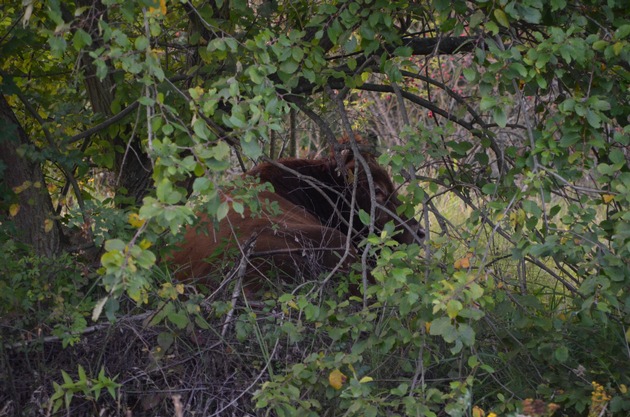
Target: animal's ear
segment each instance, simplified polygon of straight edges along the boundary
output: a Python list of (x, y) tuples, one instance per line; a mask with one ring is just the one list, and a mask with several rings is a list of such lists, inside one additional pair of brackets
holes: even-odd
[(330, 160), (333, 167), (338, 176), (347, 175), (347, 171), (354, 169), (354, 155), (351, 149), (347, 148), (344, 148), (332, 153)]
[(346, 149), (342, 149), (340, 152), (341, 158), (345, 165), (347, 166), (350, 162), (354, 161), (354, 155), (352, 150), (347, 148)]

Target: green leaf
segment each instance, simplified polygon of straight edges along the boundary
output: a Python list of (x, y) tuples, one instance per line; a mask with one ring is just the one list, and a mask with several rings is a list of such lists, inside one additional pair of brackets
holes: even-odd
[(163, 351), (164, 352), (165, 352), (171, 347), (175, 340), (172, 333), (170, 332), (162, 332), (158, 334), (157, 340), (158, 344)]
[(494, 183), (486, 183), (482, 188), (482, 192), (487, 195), (492, 195), (496, 194), (498, 187), (498, 185)]
[(247, 68), (246, 72), (249, 76), (252, 81), (256, 84), (262, 84), (265, 78), (263, 77), (258, 68), (259, 67), (253, 66), (251, 66)]
[(506, 127), (507, 123), (507, 116), (505, 112), (503, 107), (496, 106), (493, 110), (493, 118), (495, 122), (499, 127), (504, 128)]
[(342, 32), (342, 29), (340, 24), (338, 20), (334, 20), (332, 24), (328, 27), (327, 32), (328, 38), (332, 41), (333, 45), (337, 43), (338, 39)]
[[(491, 21), (490, 21), (485, 24), (485, 27), (489, 33), (490, 32), (493, 36), (494, 35), (498, 34), (500, 29), (499, 28), (495, 22)], [(478, 48), (478, 50), (481, 50), (481, 48)]]
[(199, 118), (193, 123), (193, 130), (196, 135), (200, 138), (206, 140), (208, 140), (210, 133), (210, 132), (204, 120)]
[(482, 296), (484, 292), (483, 287), (475, 282), (473, 282), (469, 287), (468, 289), (472, 299), (477, 300)]
[(497, 22), (501, 25), (507, 28), (511, 27), (510, 26), (508, 18), (504, 11), (500, 9), (495, 9), (493, 13), (494, 16)]
[(121, 251), (121, 252), (125, 250), (126, 246), (125, 242), (119, 239), (110, 239), (105, 242), (105, 250), (108, 251)]
[(494, 97), (490, 96), (483, 96), (479, 104), (480, 110), (485, 111), (494, 107), (497, 105), (497, 101)]
[(118, 384), (112, 384), (114, 385), (109, 385), (107, 388), (108, 392), (113, 399), (116, 400), (117, 396), (116, 395), (116, 388), (120, 385)]
[(400, 396), (401, 397), (406, 395), (408, 391), (409, 385), (406, 383), (402, 383), (397, 386), (399, 387), (394, 388), (390, 391), (392, 395)]
[(232, 207), (234, 211), (238, 214), (243, 215), (244, 213), (244, 208), (243, 204), (237, 201), (233, 201), (232, 203)]
[(478, 357), (475, 355), (473, 355), (469, 357), (467, 363), (469, 367), (473, 368), (477, 367), (480, 363)]
[(598, 40), (593, 43), (592, 48), (596, 51), (603, 51), (609, 44), (609, 42), (605, 40)]
[(478, 10), (471, 16), (470, 17), (469, 23), (471, 28), (475, 28), (479, 26), (485, 19), (485, 13), (480, 10)]
[(542, 17), (541, 13), (538, 9), (531, 7), (523, 5), (519, 11), (522, 18), (527, 22), (533, 24), (539, 24)]
[(61, 370), (62, 376), (63, 381), (64, 379), (64, 384), (70, 385), (73, 384), (73, 381), (69, 374), (63, 370)]
[(524, 200), (522, 203), (524, 211), (534, 216), (535, 217), (541, 217), (543, 213), (541, 209), (540, 209), (535, 201), (529, 200)]
[(575, 131), (568, 131), (562, 136), (559, 142), (560, 147), (565, 148), (567, 148), (575, 144), (579, 141), (581, 140), (581, 136), (579, 132)]
[(620, 169), (626, 162), (626, 158), (623, 152), (619, 149), (616, 148), (611, 150), (608, 156), (608, 157), (613, 164), (618, 165)]
[(561, 363), (565, 363), (568, 360), (569, 354), (568, 348), (565, 346), (561, 346), (555, 350), (554, 353), (554, 357), (557, 361)]
[(75, 50), (80, 51), (83, 47), (92, 45), (92, 39), (90, 35), (82, 29), (79, 28), (75, 33), (73, 37), (73, 46)]
[(510, 68), (514, 70), (523, 78), (527, 77), (528, 73), (528, 72), (524, 65), (519, 62), (513, 62), (510, 66)]
[(458, 316), (459, 312), (463, 309), (463, 306), (461, 302), (457, 300), (453, 299), (452, 299), (448, 301), (446, 311), (449, 318), (454, 319)]
[(472, 327), (465, 323), (460, 323), (458, 328), (459, 338), (466, 346), (473, 346), (475, 341), (475, 333)]
[(228, 123), (232, 126), (236, 128), (243, 129), (247, 127), (247, 122), (243, 113), (239, 111), (235, 111), (228, 119)]
[(82, 381), (87, 381), (87, 376), (84, 368), (80, 365), (78, 367), (78, 372), (79, 380)]
[(608, 165), (610, 164), (601, 163), (596, 168), (599, 173), (603, 175), (608, 175), (612, 176), (616, 174), (617, 172), (617, 168), (616, 170), (614, 166)]
[(297, 63), (301, 62), (305, 54), (303, 49), (298, 47), (292, 47), (291, 50), (291, 55), (294, 61), (299, 62)]
[(168, 320), (172, 322), (174, 324), (180, 329), (184, 329), (189, 323), (189, 321), (187, 315), (183, 312), (172, 312), (167, 316)]
[(221, 203), (217, 209), (216, 218), (220, 221), (226, 217), (229, 211), (229, 206), (228, 202), (225, 201)]
[(229, 145), (226, 142), (222, 141), (218, 141), (214, 147), (213, 146), (214, 157), (219, 160), (223, 160), (227, 159), (230, 155), (231, 149)]
[(51, 52), (54, 58), (62, 58), (67, 46), (67, 42), (63, 36), (52, 36), (48, 38), (48, 42), (50, 46)]
[(242, 138), (241, 141), (242, 150), (245, 155), (255, 160), (259, 158), (262, 154), (262, 150), (260, 145), (257, 140), (253, 139), (248, 139)]
[(630, 24), (623, 24), (615, 31), (615, 35), (614, 35), (616, 40), (620, 40), (625, 38), (629, 36), (630, 34)]
[(237, 52), (238, 48), (238, 44), (237, 40), (232, 37), (227, 37), (225, 38), (224, 39), (225, 45), (229, 48), (230, 52), (235, 53)]
[(280, 64), (279, 69), (281, 71), (287, 74), (292, 74), (296, 72), (300, 64), (292, 59), (288, 59)]
[(213, 180), (212, 182), (209, 178), (203, 177), (199, 177), (194, 179), (193, 186), (193, 191), (197, 193), (206, 194), (208, 190), (212, 189), (214, 185)]
[(566, 8), (566, 0), (551, 0), (551, 10), (554, 11), (558, 10), (562, 10)]
[(474, 82), (476, 79), (478, 75), (478, 73), (476, 69), (472, 68), (464, 68), (463, 70), (463, 74), (467, 81), (470, 82)]
[(367, 225), (371, 224), (371, 219), (369, 213), (368, 213), (362, 209), (360, 209), (359, 212), (359, 217), (362, 223), (362, 224)]
[(138, 101), (139, 103), (145, 106), (152, 106), (155, 104), (155, 100), (153, 98), (145, 96), (143, 96), (138, 99)]
[(149, 46), (149, 41), (147, 37), (142, 35), (136, 38), (134, 42), (134, 46), (136, 50), (143, 51), (147, 50)]
[(602, 119), (601, 119), (600, 115), (593, 111), (589, 109), (586, 113), (586, 118), (590, 126), (596, 129), (600, 127)]
[(136, 261), (138, 265), (139, 266), (146, 269), (149, 269), (155, 264), (156, 258), (155, 254), (151, 251), (147, 250), (142, 250), (142, 252), (136, 257)]
[(441, 336), (446, 342), (451, 343), (455, 341), (457, 337), (457, 331), (455, 327), (452, 323), (450, 319), (446, 317), (441, 317), (431, 322), (430, 331), (430, 335), (436, 335)]

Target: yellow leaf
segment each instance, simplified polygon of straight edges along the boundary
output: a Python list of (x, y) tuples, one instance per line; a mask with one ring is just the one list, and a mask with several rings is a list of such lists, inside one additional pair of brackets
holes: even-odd
[(51, 231), (54, 225), (54, 224), (53, 220), (49, 219), (46, 219), (44, 222), (44, 231), (47, 233)]
[(30, 181), (26, 181), (19, 186), (13, 187), (13, 191), (17, 194), (19, 194), (32, 186), (32, 182)]
[(354, 172), (349, 170), (348, 169), (347, 176), (347, 180), (348, 184), (352, 184), (354, 181)]
[(625, 384), (621, 384), (619, 387), (619, 389), (622, 394), (626, 394), (628, 390), (627, 386)]
[(479, 407), (478, 406), (474, 406), (472, 410), (472, 416), (475, 417), (485, 417), (485, 411)]
[(10, 205), (9, 209), (9, 213), (11, 217), (15, 217), (18, 213), (20, 209), (20, 208), (19, 204), (15, 203), (15, 204)]
[(471, 253), (467, 253), (467, 255), (459, 260), (455, 261), (454, 265), (455, 269), (466, 269), (470, 267), (470, 260), (472, 256), (472, 254)]
[(362, 379), (358, 382), (362, 384), (365, 383), (372, 382), (373, 380), (373, 378), (368, 376), (366, 376), (362, 378), (360, 378)]
[(175, 288), (177, 292), (177, 293), (182, 294), (184, 293), (184, 288), (185, 290), (184, 284), (177, 284)]
[[(166, 0), (160, 0), (159, 3), (159, 10), (162, 15), (166, 15), (167, 11), (166, 4)], [(153, 7), (150, 7), (149, 9), (150, 13), (154, 13), (157, 9)]]
[(145, 222), (145, 220), (141, 219), (137, 213), (130, 213), (128, 218), (128, 222), (132, 227), (139, 228), (143, 226)]
[(470, 258), (466, 257), (461, 259), (461, 267), (464, 268), (469, 268), (470, 266)]
[(431, 324), (431, 322), (425, 322), (425, 328), (427, 333), (430, 332)]
[(139, 245), (141, 249), (145, 250), (152, 246), (152, 243), (148, 240), (147, 239), (143, 239), (140, 243)]
[(329, 383), (333, 388), (337, 390), (341, 389), (344, 383), (346, 382), (347, 378), (340, 370), (336, 369), (329, 374)]
[(603, 201), (605, 204), (609, 204), (614, 198), (614, 195), (608, 194), (603, 194), (602, 197)]

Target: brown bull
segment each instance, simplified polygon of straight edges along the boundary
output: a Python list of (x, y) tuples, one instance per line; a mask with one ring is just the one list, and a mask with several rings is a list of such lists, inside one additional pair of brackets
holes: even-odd
[[(396, 190), (387, 172), (379, 165), (371, 154), (362, 154), (371, 175), (371, 181), (362, 164), (353, 157), (352, 152), (346, 152), (343, 157), (344, 167), (338, 167), (335, 157), (319, 159), (282, 159), (276, 162), (259, 164), (246, 174), (271, 184), (275, 192), (263, 191), (258, 194), (261, 210), (259, 214), (246, 210), (243, 215), (231, 211), (218, 225), (216, 232), (206, 216), (197, 226), (188, 228), (183, 241), (171, 257), (170, 262), (179, 268), (178, 279), (199, 279), (214, 289), (218, 284), (212, 280), (212, 274), (220, 278), (225, 272), (225, 261), (230, 259), (232, 267), (239, 265), (233, 261), (239, 258), (247, 262), (240, 270), (244, 286), (255, 293), (269, 277), (276, 275), (271, 284), (299, 282), (318, 278), (322, 273), (337, 269), (347, 273), (352, 263), (357, 262), (357, 246), (367, 235), (369, 229), (360, 222), (358, 214), (359, 208), (370, 214), (372, 203), (369, 183), (372, 182), (376, 204), (373, 222), (377, 233), (390, 221), (394, 221), (397, 234), (393, 237), (400, 243), (411, 243), (424, 238), (424, 232), (415, 220), (397, 216), (396, 209), (400, 204), (396, 195)], [(352, 208), (353, 195), (355, 203)]]

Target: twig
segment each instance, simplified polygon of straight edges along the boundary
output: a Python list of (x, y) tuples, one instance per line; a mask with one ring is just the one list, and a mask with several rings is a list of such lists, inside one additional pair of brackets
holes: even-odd
[[(370, 223), (368, 226), (368, 233), (373, 234), (375, 229), (374, 220), (376, 217), (376, 196), (374, 182), (370, 167), (358, 148), (355, 135), (354, 135), (346, 113), (344, 104), (339, 94), (334, 94), (331, 88), (325, 85), (325, 90), (338, 107), (341, 115), (341, 119), (350, 142), (355, 159), (362, 167), (367, 180), (371, 204), (370, 205)], [(367, 258), (372, 244), (368, 241), (363, 251), (361, 258), (362, 267), (363, 301), (365, 309), (367, 306), (367, 294), (368, 280), (367, 273), (368, 269), (367, 264)], [(357, 165), (355, 165), (355, 171), (353, 187), (353, 203), (351, 207), (351, 212), (349, 218), (351, 222), (354, 218), (354, 203), (358, 179)]]
[(135, 101), (120, 112), (110, 118), (99, 124), (78, 134), (71, 137), (68, 141), (68, 143), (73, 143), (93, 135), (103, 130), (116, 123), (125, 117), (138, 108), (140, 102)]
[(237, 301), (241, 293), (244, 278), (246, 273), (250, 255), (255, 245), (259, 234), (255, 233), (244, 243), (240, 261), (237, 269), (238, 279), (232, 293), (231, 303), (231, 307), (224, 320), (222, 327), (221, 336), (224, 337), (235, 311)]
[[(44, 337), (40, 337), (25, 341), (6, 345), (7, 348), (12, 349), (17, 349), (29, 346), (29, 345), (37, 343), (47, 343), (58, 342), (62, 340), (60, 336), (48, 336)], [(86, 335), (110, 327), (115, 323), (103, 323), (87, 327), (79, 332), (73, 333), (73, 335)], [(124, 318), (125, 321), (142, 321), (153, 314), (153, 311), (149, 311), (144, 313)]]
[(223, 412), (234, 404), (242, 397), (254, 387), (258, 384), (258, 382), (262, 377), (271, 364), (271, 362), (274, 357), (281, 338), (277, 338), (273, 349), (270, 355), (268, 360), (263, 368), (251, 384), (225, 406), (215, 412), (212, 416), (221, 416)]

